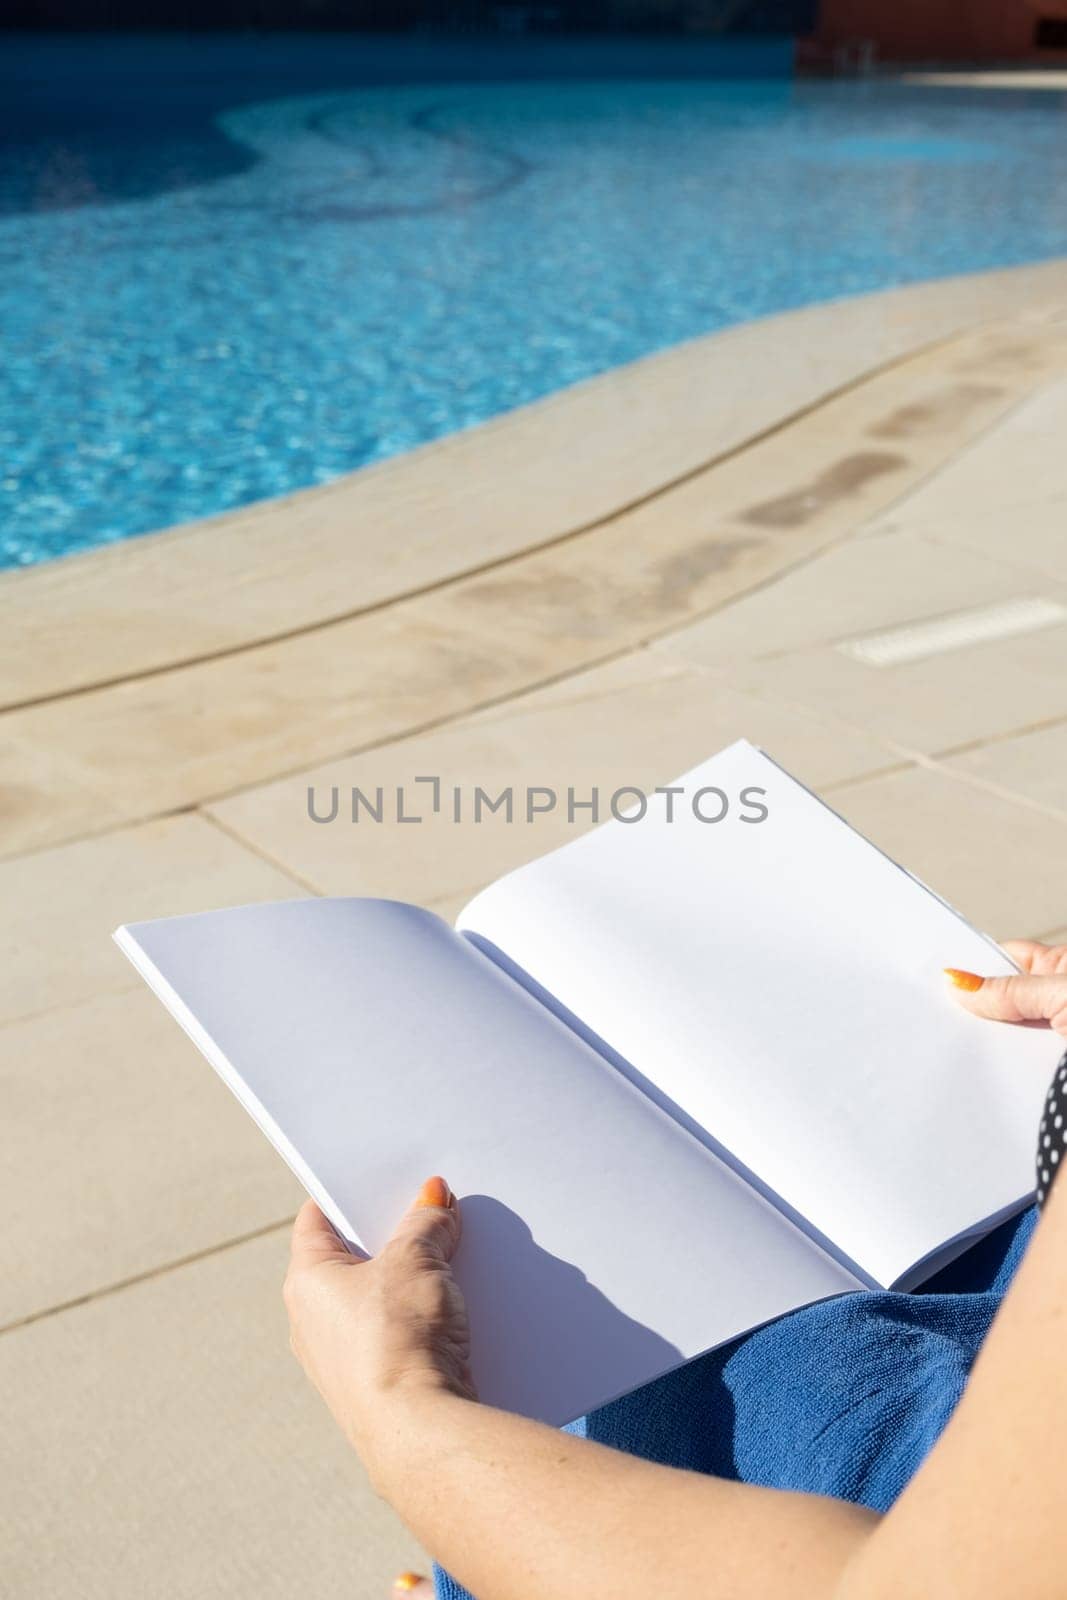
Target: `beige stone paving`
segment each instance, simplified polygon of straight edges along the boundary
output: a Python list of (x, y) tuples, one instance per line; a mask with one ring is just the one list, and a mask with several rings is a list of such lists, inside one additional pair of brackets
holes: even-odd
[[(881, 366), (968, 327), (1000, 317), (1056, 312), (1067, 299), (1067, 266), (1057, 262), (934, 282), (766, 318), (656, 355), (474, 429), (326, 486), (191, 526), (0, 578), (0, 705), (63, 692), (211, 654), (376, 605), (567, 534), (654, 493)], [(986, 362), (982, 383), (997, 369)]]
[(724, 684), (837, 719), (908, 753), (945, 758), (948, 765), (1045, 807), (1061, 807), (1062, 773), (1055, 767), (1056, 735), (1020, 731), (1067, 717), (1067, 628), (1060, 626), (891, 667), (871, 666), (840, 653), (833, 642), (917, 619), (961, 612), (990, 602), (1025, 597), (1067, 599), (1063, 581), (1067, 499), (1060, 443), (1067, 427), (1067, 384), (1060, 381), (1037, 394), (848, 543), (838, 546), (705, 622), (672, 633), (657, 644), (656, 651), (712, 668)]
[[(568, 815), (567, 790), (580, 802), (588, 801), (595, 785), (605, 819), (613, 791), (625, 784), (650, 789), (677, 776), (716, 749), (743, 735), (762, 742), (814, 787), (892, 766), (900, 756), (861, 732), (830, 727), (819, 719), (719, 685), (700, 672), (641, 652), (446, 727), (245, 792), (209, 808), (229, 829), (271, 858), (282, 860), (324, 893), (378, 894), (426, 903), (439, 911), (525, 861), (556, 847), (592, 824), (591, 813), (583, 807)], [(515, 820), (509, 824), (503, 811), (472, 821), (474, 785), (495, 797), (510, 784), (516, 792)], [(561, 797), (553, 814), (523, 821), (525, 786), (551, 786)], [(350, 794), (355, 785), (373, 800), (382, 786), (384, 821), (351, 821)], [(333, 786), (339, 789), (339, 817), (333, 824), (315, 824), (307, 814), (307, 787), (314, 788), (318, 815), (330, 814)], [(429, 789), (413, 782), (420, 773), (441, 778), (442, 811), (432, 814)], [(420, 825), (396, 822), (396, 786), (405, 786), (406, 814), (425, 815)], [(454, 789), (462, 795), (461, 822), (454, 822)]]
[(205, 909), (215, 906), (289, 897), (304, 892), (295, 881), (222, 833), (203, 816), (185, 815), (163, 818), (87, 841), (0, 862), (0, 1023), (93, 998), (98, 994), (138, 988), (141, 981), (108, 937), (120, 922)]
[(0, 1328), (291, 1217), (303, 1198), (298, 1184), (233, 1097), (221, 1091), (217, 1079), (142, 983), (136, 992), (107, 994), (0, 1028), (0, 1096), (13, 1136), (0, 1171), (0, 1205), (6, 1221), (0, 1244)]
[[(1011, 565), (1018, 571), (1028, 571), (1039, 587), (1044, 582), (1067, 584), (1067, 546), (1063, 500), (1049, 497), (1027, 502), (1017, 502), (1008, 506), (998, 504), (994, 496), (992, 507), (981, 497), (963, 514), (940, 507), (908, 519), (907, 531), (925, 540), (940, 544), (955, 552), (963, 574), (976, 559), (1005, 552), (1005, 544), (1009, 545)], [(857, 543), (869, 544), (902, 526), (897, 520), (883, 524), (876, 523), (857, 536)], [(970, 488), (961, 495), (965, 503), (971, 500)]]
[(949, 769), (958, 771), (1067, 818), (1067, 722), (1060, 722), (1052, 726), (1034, 729), (948, 757), (944, 763)]
[(944, 897), (974, 923), (997, 938), (1035, 937), (1061, 921), (1067, 897), (1067, 820), (1022, 808), (1010, 798), (964, 781), (939, 768), (913, 767), (828, 790), (826, 798), (845, 818)]
[(295, 1210), (297, 1185), (150, 996), (109, 936), (120, 921), (304, 893), (306, 889), (199, 815), (168, 818), (0, 864), (0, 1096), (8, 1140), (0, 1167), (0, 1204), (10, 1221), (0, 1237), (0, 1326), (261, 1227)]
[(852, 538), (714, 615), (663, 637), (656, 649), (705, 665), (727, 665), (753, 655), (755, 646), (767, 656), (776, 656), (946, 613), (1047, 591), (1048, 575), (1037, 582), (1033, 568), (1016, 562), (1014, 550), (1005, 548), (1002, 534), (998, 553), (961, 550), (924, 539), (889, 524), (878, 538)]
[(1041, 579), (1067, 583), (1067, 518), (1062, 469), (1063, 440), (1067, 435), (1067, 382), (1058, 382), (1040, 391), (1017, 408), (978, 449), (964, 451), (936, 474), (919, 495), (904, 501), (883, 516), (874, 518), (859, 536), (865, 543), (889, 531), (906, 531), (956, 551), (962, 564), (986, 558), (1005, 560)]
[[(1067, 465), (1056, 443), (1067, 417), (1065, 329), (1045, 305), (1041, 317), (981, 331), (904, 362), (733, 457), (567, 541), (338, 625), (142, 679), (138, 665), (273, 632), (293, 569), (281, 519), (267, 524), (258, 567), (239, 533), (212, 565), (205, 530), (126, 545), (132, 578), (107, 617), (88, 565), (0, 592), (41, 597), (17, 635), (29, 683), (62, 686), (84, 647), (86, 673), (130, 672), (130, 682), (4, 717), (6, 862), (0, 863), (0, 1095), (8, 1112), (0, 1194), (10, 1222), (0, 1252), (0, 1312), (16, 1325), (0, 1336), (5, 1524), (16, 1532), (0, 1564), (0, 1592), (17, 1598), (333, 1594), (373, 1599), (419, 1552), (367, 1487), (287, 1355), (278, 1292), (295, 1184), (106, 939), (117, 920), (307, 891), (398, 893), (451, 916), (483, 881), (570, 835), (559, 815), (540, 825), (315, 826), (305, 815), (306, 785), (395, 784), (429, 771), (465, 784), (660, 782), (741, 732), (759, 740), (865, 831), (992, 932), (1066, 937), (1067, 628), (1056, 628), (894, 668), (863, 667), (833, 649), (841, 637), (1035, 592), (1062, 597)], [(341, 597), (398, 592), (456, 571), (484, 533), (496, 557), (538, 541), (551, 519), (492, 534), (475, 517), (451, 554), (428, 543), (375, 566), (343, 568)], [(689, 450), (699, 466), (716, 450), (695, 428), (665, 443), (686, 391), (677, 367), (674, 409), (638, 408), (648, 482), (661, 486)], [(789, 383), (818, 385), (901, 336), (824, 308), (807, 330), (859, 329), (846, 362), (792, 352)], [(68, 612), (81, 582), (96, 620), (45, 660), (44, 633)], [(294, 616), (331, 601), (319, 574), (293, 588)], [(182, 636), (203, 557), (206, 631)], [(924, 310), (926, 334), (954, 332), (945, 294)], [(416, 465), (412, 504), (440, 483), (441, 463)], [(162, 588), (173, 554), (174, 605), (153, 619), (149, 602)], [(1067, 305), (1067, 271), (1058, 266), (1039, 281)], [(129, 658), (109, 642), (129, 604)], [(507, 513), (506, 471), (486, 479)], [(101, 584), (123, 568), (118, 550), (100, 566)], [(752, 428), (749, 392), (730, 426)], [(120, 823), (198, 804), (201, 812)], [(311, 521), (306, 554), (325, 554)], [(704, 395), (695, 420), (723, 409)], [(542, 446), (557, 424), (536, 420)]]
[(1067, 579), (1067, 504), (1061, 442), (1067, 435), (1067, 382), (1058, 381), (1028, 398), (987, 434), (942, 465), (912, 493), (902, 496), (888, 512), (857, 526), (852, 537), (708, 619), (671, 632), (656, 647), (706, 665), (729, 663), (753, 654), (778, 655), (913, 621), (1016, 597), (1062, 597)]
[[(1062, 498), (1062, 478), (1058, 458), (1062, 443), (1063, 418), (1067, 407), (1067, 384), (1061, 378), (1024, 400), (984, 442), (981, 451), (965, 451), (945, 464), (925, 490), (921, 506), (908, 507), (912, 516), (920, 509), (929, 516), (957, 521), (965, 510), (986, 511), (988, 495), (997, 509), (1032, 508), (1044, 502)], [(969, 498), (961, 501), (961, 492)]]
[(978, 644), (918, 661), (880, 668), (851, 658), (828, 645), (716, 669), (722, 683), (804, 710), (830, 715), (904, 749), (931, 755), (978, 741), (1000, 737), (1031, 723), (1067, 717), (1067, 624), (1020, 637)]
[(289, 1354), (279, 1289), (288, 1248), (283, 1230), (0, 1337), (0, 1390), (5, 1398), (0, 1457), (4, 1502), (0, 1594), (24, 1600), (306, 1600), (385, 1600), (394, 1570), (426, 1565), (413, 1542), (369, 1491), (361, 1470)]

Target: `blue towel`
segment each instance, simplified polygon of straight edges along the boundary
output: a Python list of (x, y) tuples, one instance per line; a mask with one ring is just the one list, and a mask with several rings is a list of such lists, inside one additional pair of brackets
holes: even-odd
[[(831, 1495), (881, 1511), (887, 1510), (921, 1464), (953, 1412), (980, 1347), (1032, 1233), (1037, 1213), (1032, 1209), (989, 1235), (915, 1294), (856, 1293), (797, 1311), (652, 1383), (570, 1425), (568, 1431), (658, 1462), (759, 1485)], [(472, 1600), (446, 1572), (435, 1568), (437, 1600)]]

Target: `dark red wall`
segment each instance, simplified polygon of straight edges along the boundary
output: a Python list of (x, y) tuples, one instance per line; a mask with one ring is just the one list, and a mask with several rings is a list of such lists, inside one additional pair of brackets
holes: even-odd
[[(816, 42), (824, 51), (865, 40), (875, 41), (879, 59), (890, 61), (1022, 62), (1060, 66), (1067, 58), (1067, 46), (1039, 47), (1036, 41), (1038, 24), (1042, 21), (1067, 27), (1067, 0), (822, 0)], [(1054, 31), (1046, 29), (1046, 37), (1055, 37)]]

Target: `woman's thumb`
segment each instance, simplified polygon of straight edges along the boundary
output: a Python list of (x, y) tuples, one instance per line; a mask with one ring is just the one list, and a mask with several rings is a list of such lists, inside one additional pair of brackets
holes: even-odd
[(424, 1182), (412, 1204), (397, 1227), (394, 1239), (431, 1245), (440, 1251), (445, 1260), (450, 1259), (458, 1240), (460, 1230), (458, 1204), (446, 1181), (441, 1176), (433, 1176)]
[(973, 1014), (1002, 1022), (1048, 1026), (1067, 1037), (1067, 977), (1060, 975), (1036, 975), (1028, 973), (984, 978), (960, 969), (947, 968), (944, 973), (956, 990), (959, 1001)]

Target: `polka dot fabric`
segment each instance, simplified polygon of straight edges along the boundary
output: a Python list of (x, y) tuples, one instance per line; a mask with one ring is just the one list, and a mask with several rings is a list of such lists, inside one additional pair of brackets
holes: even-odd
[(1036, 1161), (1037, 1201), (1039, 1207), (1044, 1205), (1048, 1194), (1061, 1166), (1067, 1165), (1067, 1051), (1056, 1070), (1048, 1093), (1040, 1126)]

